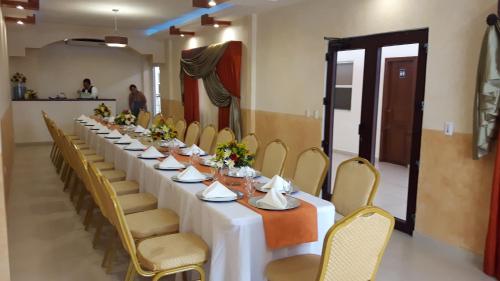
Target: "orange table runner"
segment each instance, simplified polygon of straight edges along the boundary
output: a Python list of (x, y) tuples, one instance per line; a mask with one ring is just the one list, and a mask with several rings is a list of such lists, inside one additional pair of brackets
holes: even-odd
[[(269, 211), (253, 207), (248, 201), (248, 196), (246, 195), (244, 185), (246, 180), (242, 179), (225, 177), (227, 181), (236, 182), (240, 184), (229, 188), (240, 191), (245, 194), (244, 198), (237, 201), (239, 203), (254, 211), (262, 216), (267, 246), (271, 249), (276, 249), (293, 246), (310, 242), (316, 242), (318, 238), (317, 210), (315, 206), (305, 201), (298, 199), (302, 203), (299, 207), (291, 210), (281, 211)], [(209, 173), (211, 168), (198, 164), (194, 165), (200, 172)], [(189, 156), (174, 155), (178, 160), (184, 162), (189, 162)], [(255, 195), (264, 195), (266, 194), (255, 190)], [(213, 182), (207, 181), (203, 183), (208, 186)]]

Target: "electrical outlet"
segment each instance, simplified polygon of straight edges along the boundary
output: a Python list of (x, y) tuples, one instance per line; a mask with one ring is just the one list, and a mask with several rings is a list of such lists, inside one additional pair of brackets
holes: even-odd
[(445, 122), (444, 127), (444, 134), (448, 136), (452, 136), (454, 133), (454, 123), (452, 122)]

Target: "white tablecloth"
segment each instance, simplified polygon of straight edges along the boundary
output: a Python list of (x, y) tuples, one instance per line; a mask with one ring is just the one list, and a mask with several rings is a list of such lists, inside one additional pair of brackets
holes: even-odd
[(207, 264), (206, 268), (210, 281), (265, 281), (264, 271), (266, 266), (270, 261), (281, 258), (301, 254), (321, 254), (324, 237), (329, 229), (334, 223), (335, 209), (331, 203), (303, 192), (299, 192), (294, 196), (310, 203), (317, 207), (318, 223), (318, 241), (276, 250), (267, 249), (262, 217), (250, 209), (238, 203), (209, 203), (198, 200), (195, 194), (207, 186), (203, 184), (185, 184), (174, 182), (169, 178), (178, 172), (160, 171), (152, 167), (158, 160), (144, 160), (137, 158), (138, 152), (125, 151), (122, 147), (114, 144), (100, 135), (96, 134), (80, 124), (76, 124), (75, 129), (77, 134), (109, 162), (113, 162), (116, 168), (127, 172), (127, 179), (139, 182), (142, 192), (148, 192), (154, 194), (158, 199), (158, 208), (170, 208), (180, 216), (180, 232), (192, 232), (200, 236), (208, 245), (210, 249), (210, 259)]

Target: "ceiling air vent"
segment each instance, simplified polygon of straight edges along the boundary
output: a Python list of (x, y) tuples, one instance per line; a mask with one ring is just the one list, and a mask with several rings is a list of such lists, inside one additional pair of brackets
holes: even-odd
[(65, 39), (64, 41), (66, 45), (73, 46), (77, 46), (96, 47), (106, 47), (105, 41), (101, 39), (85, 38), (73, 38), (71, 39)]

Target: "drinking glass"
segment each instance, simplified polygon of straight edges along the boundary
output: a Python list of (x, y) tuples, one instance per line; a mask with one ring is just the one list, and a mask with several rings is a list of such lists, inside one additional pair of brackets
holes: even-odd
[(195, 165), (199, 162), (199, 151), (195, 151), (197, 150), (193, 151), (190, 157), (190, 164), (194, 166)]
[(248, 175), (248, 173), (245, 177), (245, 190), (249, 199), (252, 198), (255, 192), (254, 178), (252, 175)]
[(290, 196), (293, 193), (294, 189), (292, 184), (292, 180), (288, 178), (286, 178), (284, 179), (286, 183), (284, 187), (283, 188), (286, 194), (286, 195)]

